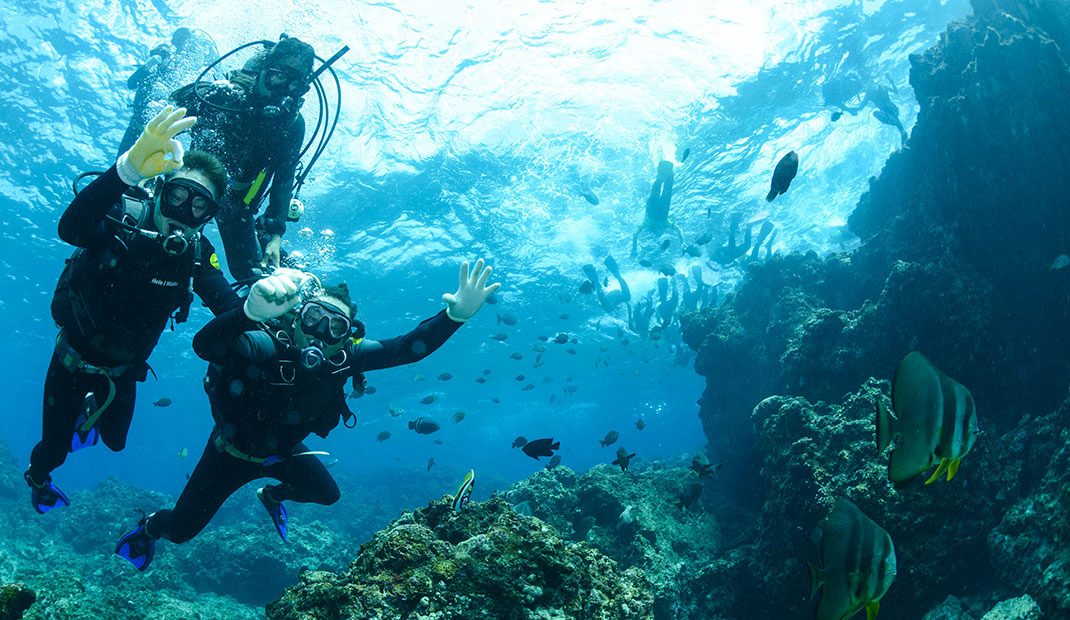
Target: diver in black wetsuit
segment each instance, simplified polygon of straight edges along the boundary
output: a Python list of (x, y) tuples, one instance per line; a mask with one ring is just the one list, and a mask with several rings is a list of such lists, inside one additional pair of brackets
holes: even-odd
[[(191, 152), (184, 155), (174, 136), (196, 121), (168, 108), (151, 121), (135, 145), (108, 170), (79, 192), (59, 221), (59, 237), (79, 248), (66, 264), (52, 302), (52, 316), (61, 329), (45, 381), (42, 440), (34, 447), (25, 477), (32, 490), (31, 502), (40, 514), (70, 502), (51, 481), (50, 473), (64, 462), (68, 453), (94, 444), (100, 437), (113, 452), (123, 449), (133, 412), (136, 382), (145, 380), (148, 358), (168, 320), (185, 321), (194, 292), (216, 313), (238, 306), (240, 301), (218, 268), (212, 244), (199, 232), (215, 213), (215, 200), (227, 184), (222, 165), (207, 153)], [(145, 201), (130, 195), (131, 186), (158, 175), (155, 200)]]
[(363, 326), (353, 318), (356, 310), (344, 286), (317, 289), (300, 304), (302, 287), (311, 278), (296, 270), (282, 269), (254, 284), (243, 309), (235, 309), (212, 320), (194, 339), (194, 350), (210, 364), (206, 386), (216, 424), (202, 456), (173, 510), (163, 510), (146, 517), (120, 540), (115, 552), (143, 571), (153, 558), (156, 539), (161, 537), (181, 544), (197, 535), (231, 494), (248, 482), (270, 476), (283, 484), (263, 487), (256, 492), (282, 538), (286, 540), (286, 510), (281, 502), (289, 500), (330, 505), (339, 499), (339, 490), (323, 464), (302, 442), (312, 432), (324, 437), (342, 421), (354, 419), (345, 402), (345, 383), (363, 381), (362, 372), (417, 362), (439, 348), (466, 321), (471, 319), (500, 284), (485, 285), (492, 270), (479, 259), (470, 275), (467, 262), (462, 263), (458, 293), (443, 296), (447, 309), (426, 320), (406, 335), (382, 341), (365, 340)]
[[(278, 267), (280, 263), (281, 241), (288, 220), (295, 221), (304, 209), (293, 197), (295, 173), (305, 136), (305, 122), (300, 112), (313, 70), (315, 55), (313, 47), (295, 38), (282, 38), (268, 51), (253, 58), (240, 70), (229, 72), (226, 85), (216, 84), (198, 96), (198, 84), (190, 84), (172, 93), (172, 99), (198, 115), (200, 122), (192, 133), (193, 147), (217, 155), (233, 180), (223, 200), (217, 221), (231, 275), (237, 280), (250, 280), (257, 266)], [(269, 198), (265, 214), (257, 221), (257, 212), (265, 193)], [(261, 246), (256, 235), (258, 226), (266, 235), (261, 262)]]
[(147, 121), (154, 115), (149, 108), (154, 101), (162, 101), (174, 89), (197, 75), (218, 53), (212, 40), (205, 32), (182, 27), (175, 30), (171, 39), (171, 45), (160, 44), (151, 51), (149, 57), (127, 80), (127, 87), (136, 93), (131, 108), (131, 118), (118, 150), (118, 156), (130, 149), (144, 129)]

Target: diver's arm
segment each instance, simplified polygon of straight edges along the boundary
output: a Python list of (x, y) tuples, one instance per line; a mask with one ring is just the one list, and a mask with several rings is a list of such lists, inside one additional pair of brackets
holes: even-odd
[(449, 318), (444, 310), (422, 322), (413, 330), (405, 335), (381, 341), (376, 341), (365, 339), (350, 348), (349, 352), (353, 360), (352, 369), (357, 372), (394, 367), (415, 362), (426, 357), (439, 348), (459, 329), (462, 324)]
[(201, 237), (201, 250), (202, 262), (193, 279), (193, 286), (196, 293), (213, 314), (217, 316), (240, 305), (243, 301), (235, 292), (219, 268), (214, 248), (208, 240)]
[(103, 174), (99, 176), (79, 192), (64, 212), (59, 222), (58, 231), (60, 238), (67, 243), (80, 247), (92, 247), (104, 241), (110, 233), (101, 225), (106, 215), (120, 199), (123, 193), (129, 186), (121, 180), (114, 165)]
[[(233, 358), (236, 353), (255, 361), (263, 361), (274, 353), (274, 344), (266, 333), (258, 330), (257, 324), (248, 318), (241, 307), (236, 307), (217, 316), (196, 334), (193, 341), (193, 347), (196, 354), (203, 359), (210, 362), (221, 363)], [(258, 334), (262, 334), (268, 339), (264, 341)]]

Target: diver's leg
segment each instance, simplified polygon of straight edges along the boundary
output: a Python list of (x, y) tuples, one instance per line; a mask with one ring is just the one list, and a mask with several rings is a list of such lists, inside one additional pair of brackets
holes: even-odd
[(631, 297), (630, 290), (626, 282), (622, 277), (620, 271), (619, 266), (615, 260), (611, 255), (607, 255), (603, 262), (607, 268), (616, 279), (620, 287), (621, 297), (614, 305), (624, 302), (630, 301)]
[(214, 442), (210, 439), (201, 458), (190, 477), (173, 510), (162, 510), (155, 513), (147, 520), (146, 529), (151, 537), (161, 537), (176, 543), (183, 543), (195, 537), (209, 522), (227, 498), (246, 483), (266, 475), (262, 466), (237, 459), (216, 449)]
[[(116, 452), (121, 451), (125, 446), (126, 439), (133, 413), (136, 394), (136, 380), (131, 376), (125, 376), (115, 379), (115, 387), (116, 393), (113, 400), (101, 415), (96, 424), (102, 440), (109, 449)], [(106, 396), (106, 392), (97, 392), (97, 400), (100, 405), (104, 405), (103, 400)]]
[(58, 353), (54, 353), (45, 378), (44, 387), (42, 426), (42, 438), (32, 450), (29, 471), (36, 482), (44, 482), (53, 470), (63, 464), (68, 454), (77, 418), (82, 411), (86, 394), (101, 389), (106, 389), (106, 379), (98, 375), (89, 375), (71, 372), (64, 367), (60, 361)]
[[(283, 484), (265, 487), (265, 492), (269, 494), (269, 499), (275, 502), (291, 501), (329, 505), (334, 503), (340, 498), (340, 492), (336, 483), (320, 460), (314, 455), (302, 455), (288, 458), (281, 462), (270, 467), (268, 474)], [(307, 451), (307, 447), (302, 443), (293, 450), (298, 453)]]
[(235, 280), (247, 280), (253, 277), (253, 268), (259, 265), (261, 259), (260, 246), (256, 237), (254, 218), (247, 210), (243, 210), (244, 205), (239, 201), (230, 201), (228, 213), (217, 218), (217, 224), (223, 244), (229, 271)]

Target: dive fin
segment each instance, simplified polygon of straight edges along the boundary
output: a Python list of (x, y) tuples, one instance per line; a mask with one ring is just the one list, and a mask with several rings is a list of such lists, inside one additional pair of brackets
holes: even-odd
[(70, 453), (96, 445), (99, 440), (99, 431), (93, 426), (85, 427), (88, 423), (89, 418), (97, 409), (95, 394), (90, 393), (85, 396), (83, 406), (83, 410), (76, 420), (74, 430), (69, 448)]

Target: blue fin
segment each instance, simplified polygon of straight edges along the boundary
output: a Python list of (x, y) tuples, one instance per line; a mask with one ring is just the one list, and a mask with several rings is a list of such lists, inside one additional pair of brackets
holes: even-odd
[(35, 482), (28, 471), (24, 474), (24, 478), (31, 487), (31, 504), (35, 511), (41, 514), (44, 514), (55, 508), (63, 506), (70, 506), (70, 502), (66, 495), (53, 484), (50, 477), (43, 484), (39, 485)]
[(92, 412), (96, 412), (97, 409), (95, 395), (91, 393), (85, 397), (83, 411), (78, 417), (75, 423), (74, 432), (69, 449), (70, 453), (96, 445), (99, 439), (99, 431), (93, 426), (86, 430), (82, 430)]
[(146, 571), (154, 556), (156, 538), (149, 536), (145, 530), (147, 518), (142, 518), (137, 527), (124, 535), (119, 541), (114, 552), (129, 561), (132, 565), (140, 571)]
[(284, 542), (288, 542), (287, 535), (287, 512), (285, 506), (280, 502), (274, 502), (267, 496), (265, 487), (257, 490), (257, 497), (271, 517), (277, 531)]

